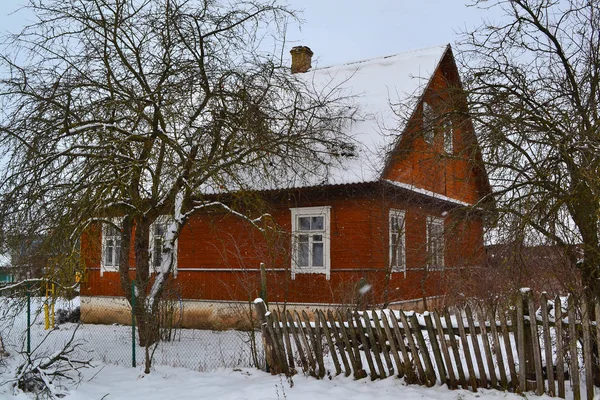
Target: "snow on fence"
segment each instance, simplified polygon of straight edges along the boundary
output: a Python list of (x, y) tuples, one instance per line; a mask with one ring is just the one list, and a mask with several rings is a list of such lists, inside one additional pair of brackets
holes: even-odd
[(393, 376), (404, 377), (410, 383), (418, 383), (431, 386), (437, 383), (445, 383), (451, 388), (495, 388), (523, 393), (530, 390), (564, 398), (566, 382), (570, 382), (574, 400), (581, 398), (581, 379), (588, 399), (594, 398), (594, 368), (598, 368), (598, 357), (593, 354), (600, 344), (600, 308), (600, 303), (596, 302), (594, 316), (583, 301), (578, 305), (572, 296), (565, 305), (561, 298), (549, 299), (543, 293), (536, 300), (530, 290), (523, 290), (514, 306), (504, 310), (479, 307), (451, 311), (447, 309), (419, 314), (394, 310), (379, 310), (360, 312), (345, 309), (315, 310), (311, 319), (306, 312), (268, 311), (260, 298), (254, 303), (261, 319), (266, 358), (272, 373), (292, 373), (299, 367), (305, 373), (321, 378), (330, 373), (352, 375), (358, 380), (369, 375), (372, 380)]

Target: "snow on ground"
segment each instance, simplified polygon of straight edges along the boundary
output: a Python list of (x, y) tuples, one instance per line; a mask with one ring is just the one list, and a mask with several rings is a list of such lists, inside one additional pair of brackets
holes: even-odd
[[(202, 373), (183, 368), (159, 366), (146, 376), (141, 369), (101, 364), (94, 368), (86, 371), (84, 378), (78, 386), (71, 389), (65, 400), (127, 400), (131, 399), (158, 400), (175, 398), (179, 400), (215, 399), (224, 400), (316, 400), (320, 399), (337, 400), (360, 400), (364, 399), (393, 400), (401, 399), (406, 400), (420, 399), (459, 400), (524, 399), (517, 394), (491, 390), (480, 390), (475, 393), (463, 390), (450, 391), (444, 386), (429, 388), (413, 385), (405, 385), (402, 379), (389, 378), (381, 381), (372, 381), (365, 379), (358, 381), (340, 376), (331, 379), (319, 380), (301, 375), (292, 377), (293, 387), (284, 376), (276, 376), (254, 369), (223, 369), (218, 371)], [(0, 389), (0, 399), (30, 400), (31, 397), (22, 393), (12, 396), (3, 385)], [(527, 394), (528, 399), (550, 399), (550, 397)], [(0, 372), (0, 381), (4, 377)], [(569, 392), (567, 398), (573, 398)]]
[[(142, 366), (143, 352), (138, 350), (138, 368), (129, 367), (131, 360), (131, 328), (126, 326), (84, 324), (76, 331), (76, 337), (85, 351), (79, 355), (91, 357), (94, 367), (83, 371), (83, 378), (78, 385), (68, 387), (69, 391), (65, 399), (98, 400), (134, 399), (155, 400), (175, 398), (179, 400), (194, 399), (268, 400), (273, 399), (306, 400), (394, 399), (426, 399), (457, 400), (522, 399), (520, 395), (491, 390), (480, 390), (476, 393), (464, 390), (452, 391), (443, 386), (428, 388), (415, 385), (405, 385), (402, 379), (388, 378), (384, 380), (372, 382), (368, 379), (357, 381), (341, 376), (320, 380), (298, 374), (292, 378), (293, 385), (283, 376), (272, 376), (256, 369), (233, 367), (247, 365), (247, 339), (235, 331), (219, 332), (191, 330), (181, 330), (176, 341), (159, 346), (152, 373), (145, 375)], [(28, 400), (36, 397), (32, 394), (14, 393), (9, 383), (16, 364), (20, 359), (19, 350), (23, 348), (26, 320), (23, 312), (8, 325), (0, 326), (8, 348), (13, 355), (8, 361), (8, 366), (0, 367), (0, 399)], [(63, 324), (51, 332), (52, 338), (44, 339), (46, 332), (39, 314), (34, 316), (32, 330), (32, 349), (42, 342), (38, 352), (52, 351), (74, 332), (76, 324)], [(549, 399), (548, 396), (536, 396), (528, 392), (526, 397), (530, 399)], [(224, 368), (208, 373), (215, 361)], [(572, 393), (568, 388), (567, 399), (572, 399)], [(34, 308), (40, 308), (38, 298)], [(329, 370), (334, 370), (332, 366), (328, 364)]]

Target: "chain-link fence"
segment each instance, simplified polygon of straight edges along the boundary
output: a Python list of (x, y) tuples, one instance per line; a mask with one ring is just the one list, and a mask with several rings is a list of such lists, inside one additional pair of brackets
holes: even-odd
[[(69, 343), (76, 346), (72, 357), (126, 366), (143, 365), (146, 355), (146, 348), (140, 345), (140, 328), (132, 314), (132, 309), (126, 299), (115, 297), (74, 298), (70, 299), (45, 297), (39, 292), (32, 291), (9, 297), (3, 297), (1, 301), (0, 336), (9, 352), (27, 352), (38, 355), (51, 354), (61, 350)], [(162, 318), (168, 316), (169, 322), (160, 328), (160, 340), (147, 348), (151, 352), (153, 365), (168, 365), (206, 371), (223, 368), (260, 366), (265, 360), (259, 330), (206, 330), (185, 328), (183, 323), (187, 307), (192, 314), (193, 306), (180, 301), (163, 310)], [(231, 319), (232, 312), (248, 312), (249, 308), (242, 307), (235, 310), (213, 310), (211, 319), (218, 318), (221, 312), (224, 319)], [(203, 317), (196, 312), (196, 317)]]

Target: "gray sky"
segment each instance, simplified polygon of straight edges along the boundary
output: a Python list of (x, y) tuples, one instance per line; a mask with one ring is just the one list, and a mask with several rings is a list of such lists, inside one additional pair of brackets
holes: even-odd
[[(454, 44), (459, 37), (458, 30), (470, 30), (482, 24), (483, 18), (498, 19), (500, 15), (498, 9), (493, 12), (465, 6), (469, 0), (280, 0), (292, 8), (304, 11), (301, 15), (304, 21), (300, 30), (296, 24), (289, 24), (287, 33), (287, 49), (297, 45), (308, 45), (315, 54), (314, 59), (317, 65), (324, 66), (388, 55), (410, 50), (448, 43)], [(0, 0), (0, 32), (17, 31), (32, 18), (25, 10), (14, 13), (25, 0)]]
[(291, 7), (304, 10), (303, 17), (305, 21), (301, 31), (295, 26), (289, 26), (287, 38), (290, 48), (295, 45), (306, 45), (312, 49), (319, 64), (323, 66), (383, 56), (410, 50), (449, 43), (453, 44), (459, 39), (458, 30), (471, 30), (482, 24), (483, 18), (498, 20), (502, 13), (498, 10), (483, 10), (464, 5), (468, 0), (287, 0)]

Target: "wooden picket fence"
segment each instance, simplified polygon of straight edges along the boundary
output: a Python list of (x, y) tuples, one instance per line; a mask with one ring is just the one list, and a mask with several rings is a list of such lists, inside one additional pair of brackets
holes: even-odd
[(570, 296), (566, 308), (559, 297), (549, 300), (544, 293), (535, 300), (531, 291), (522, 290), (516, 304), (506, 310), (493, 309), (477, 306), (451, 310), (445, 309), (420, 315), (413, 312), (382, 310), (360, 312), (343, 309), (315, 310), (311, 318), (305, 311), (268, 311), (261, 300), (254, 302), (262, 324), (263, 341), (267, 362), (272, 372), (292, 374), (300, 367), (304, 373), (320, 378), (330, 374), (342, 374), (360, 379), (369, 375), (373, 380), (393, 376), (404, 377), (409, 382), (432, 386), (438, 383), (445, 383), (451, 388), (495, 388), (523, 393), (532, 389), (538, 394), (546, 393), (551, 396), (565, 397), (565, 381), (570, 381), (574, 399), (581, 399), (581, 377), (585, 383), (583, 389), (590, 400), (594, 397), (593, 365), (599, 365), (593, 349), (600, 348), (600, 315), (600, 304), (596, 302), (593, 317), (583, 301), (578, 306)]

